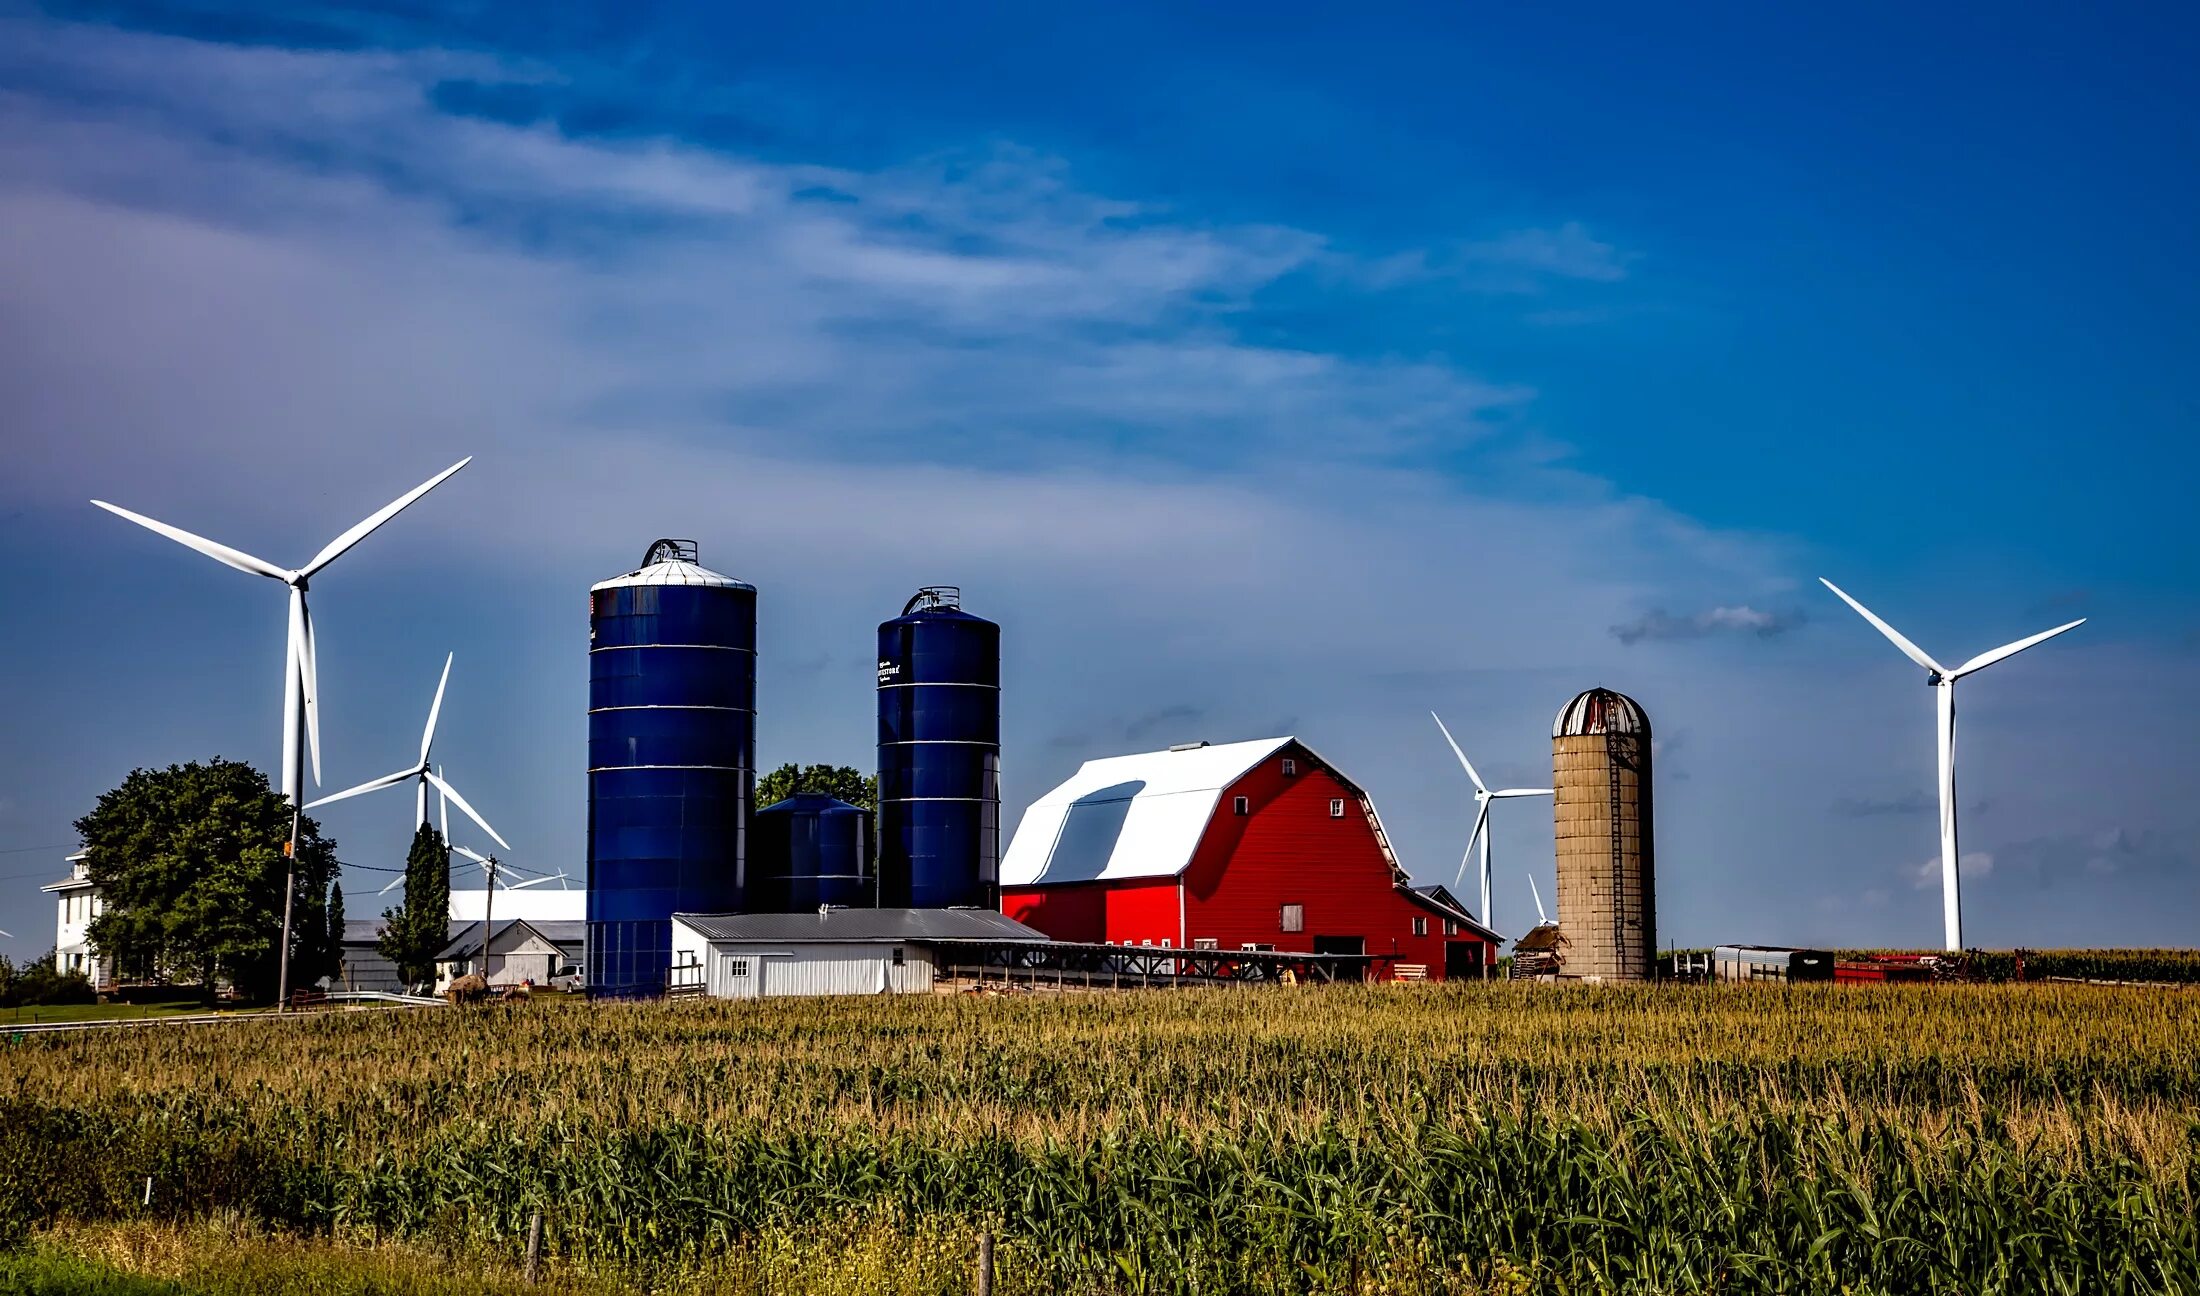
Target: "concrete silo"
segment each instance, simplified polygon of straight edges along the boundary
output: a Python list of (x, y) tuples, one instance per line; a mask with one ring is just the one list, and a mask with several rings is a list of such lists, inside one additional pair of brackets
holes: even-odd
[(1599, 687), (1578, 695), (1559, 712), (1554, 723), (1553, 744), (1559, 926), (1565, 942), (1563, 976), (1580, 979), (1641, 980), (1654, 976), (1656, 954), (1651, 726), (1635, 700)]

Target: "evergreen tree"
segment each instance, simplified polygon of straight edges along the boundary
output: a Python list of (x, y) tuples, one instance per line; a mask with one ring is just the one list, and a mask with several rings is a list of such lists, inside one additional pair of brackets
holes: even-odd
[(385, 925), (377, 948), (397, 966), (401, 981), (408, 986), (434, 979), (434, 956), (450, 943), (448, 849), (439, 831), (431, 825), (422, 824), (416, 832), (405, 866), (404, 899), (400, 905), (384, 912)]
[[(121, 976), (196, 980), (211, 996), (218, 979), (225, 979), (247, 995), (268, 996), (277, 988), (285, 881), (293, 869), (284, 852), (292, 829), (292, 806), (251, 765), (220, 759), (134, 772), (75, 824), (89, 853), (87, 871), (103, 896), (103, 912), (90, 924), (90, 941), (113, 959)], [(299, 895), (322, 898), (337, 869), (334, 847), (310, 817), (299, 819), (296, 882)], [(293, 923), (292, 956), (313, 928)]]
[(315, 978), (326, 975), (333, 985), (342, 982), (344, 955), (343, 943), (345, 920), (343, 895), (340, 880), (333, 883), (325, 912), (325, 938), (320, 950), (320, 961), (311, 970)]

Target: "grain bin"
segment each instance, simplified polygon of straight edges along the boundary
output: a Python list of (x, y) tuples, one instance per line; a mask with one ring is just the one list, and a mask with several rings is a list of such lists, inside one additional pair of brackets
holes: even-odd
[(1640, 980), (1653, 977), (1655, 956), (1652, 736), (1646, 715), (1633, 699), (1599, 687), (1578, 695), (1557, 714), (1553, 734), (1559, 928), (1564, 936), (1564, 977), (1585, 979)]
[(871, 907), (875, 902), (876, 880), (872, 870), (872, 816), (869, 811), (822, 793), (800, 793), (755, 812), (748, 857), (750, 913), (812, 913), (822, 906)]
[(878, 905), (891, 908), (997, 907), (998, 900), (998, 774), (1000, 714), (999, 625), (962, 611), (957, 587), (921, 588), (898, 616), (878, 627)]
[(665, 989), (670, 962), (671, 916), (676, 912), (725, 912), (743, 909), (745, 844), (754, 783), (756, 592), (753, 586), (701, 566), (693, 542), (667, 539), (652, 543), (640, 568), (591, 587), (587, 979), (591, 994), (653, 994)]

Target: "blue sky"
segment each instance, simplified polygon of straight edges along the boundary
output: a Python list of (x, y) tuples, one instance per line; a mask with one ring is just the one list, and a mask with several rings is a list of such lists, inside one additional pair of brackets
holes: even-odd
[[(1295, 731), (1369, 787), (1416, 875), (1449, 881), (1470, 809), (1425, 712), (1438, 707), (1486, 768), (1541, 782), (1550, 714), (1576, 689), (1603, 682), (1640, 696), (1661, 730), (1661, 932), (1679, 939), (1921, 944), (1935, 934), (1929, 699), (1914, 671), (1811, 579), (1830, 574), (1936, 653), (1955, 658), (2083, 614), (2087, 627), (1965, 685), (1963, 749), (1971, 934), (1984, 944), (2190, 943), (2200, 898), (2182, 699), (2200, 650), (2193, 529), (2180, 518), (2197, 396), (2195, 23), (2176, 10), (2036, 11), (1977, 21), (1900, 10), (1470, 13), (1452, 7), (732, 10), (724, 6), (357, 11), (106, 5), (0, 15), (0, 568), (15, 595), (0, 652), (0, 922), (27, 956), (51, 936), (40, 896), (76, 815), (132, 766), (221, 753), (273, 763), (281, 637), (278, 593), (95, 512), (94, 494), (288, 563), (460, 453), (478, 463), (316, 582), (331, 786), (401, 765), (445, 650), (458, 652), (443, 749), (453, 777), (534, 864), (580, 864), (586, 587), (670, 533), (763, 588), (761, 757), (869, 764), (869, 628), (919, 582), (954, 581), (1008, 630), (1007, 795), (1028, 801), (1083, 759), (1170, 741)], [(353, 864), (387, 866), (403, 851), (403, 797), (336, 807), (325, 821)], [(1549, 871), (1550, 824), (1525, 813), (1500, 830), (1500, 922), (1529, 908), (1521, 870)]]

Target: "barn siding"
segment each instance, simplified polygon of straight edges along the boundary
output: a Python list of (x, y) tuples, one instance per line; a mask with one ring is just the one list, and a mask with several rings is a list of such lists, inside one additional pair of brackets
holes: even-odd
[(1001, 910), (1007, 916), (1034, 928), (1056, 940), (1091, 943), (1107, 940), (1107, 883), (1082, 883), (1030, 888), (1003, 888)]
[[(1402, 896), (1358, 794), (1294, 744), (1250, 771), (1225, 792), (1185, 874), (1188, 939), (1211, 938), (1226, 950), (1248, 943), (1274, 944), (1280, 950), (1313, 951), (1316, 936), (1362, 937), (1367, 954), (1426, 966), (1431, 979), (1442, 978), (1445, 940), (1441, 918)], [(1296, 934), (1282, 931), (1282, 907), (1289, 902), (1304, 906), (1304, 929)], [(1428, 936), (1412, 936), (1413, 917), (1427, 916)], [(1248, 797), (1250, 814), (1238, 817), (1232, 808), (1236, 796)], [(1280, 772), (1282, 758), (1296, 759), (1299, 773), (1288, 777)], [(1344, 817), (1331, 817), (1330, 801), (1345, 801)]]

